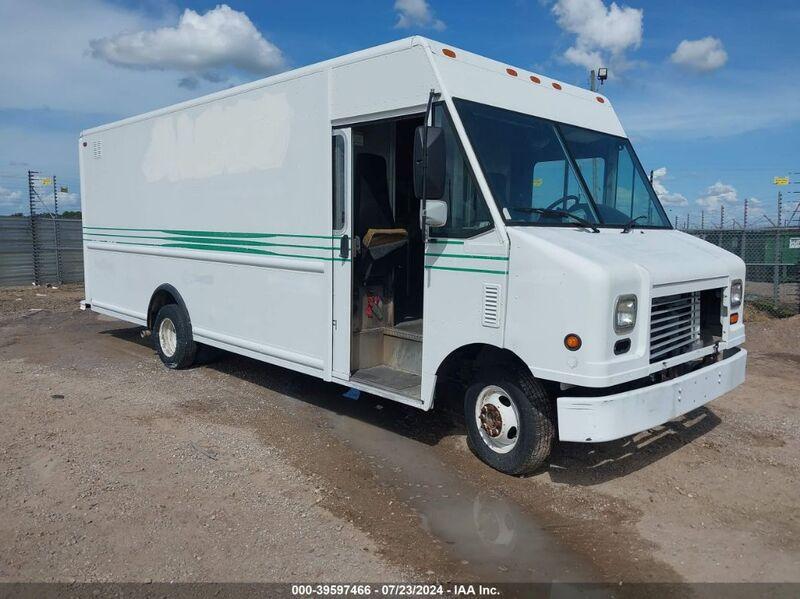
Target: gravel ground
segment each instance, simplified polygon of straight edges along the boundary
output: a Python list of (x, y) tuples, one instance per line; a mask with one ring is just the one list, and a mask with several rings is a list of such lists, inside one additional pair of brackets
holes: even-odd
[(548, 467), (530, 478), (505, 477), (481, 465), (466, 449), (462, 427), (446, 415), (425, 413), (368, 396), (352, 402), (342, 398), (342, 388), (230, 354), (218, 362), (175, 373), (162, 367), (137, 327), (76, 309), (83, 290), (69, 286), (59, 289), (0, 289), (0, 580), (144, 581), (411, 580), (800, 581), (800, 425), (797, 408), (800, 397), (800, 317), (777, 321), (754, 315), (748, 327), (748, 378), (745, 386), (680, 420), (629, 439), (603, 444), (558, 444)]

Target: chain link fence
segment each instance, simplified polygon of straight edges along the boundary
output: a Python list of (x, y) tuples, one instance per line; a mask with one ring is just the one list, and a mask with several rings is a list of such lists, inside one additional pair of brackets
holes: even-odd
[(788, 316), (800, 313), (800, 227), (773, 227), (775, 228), (703, 229), (688, 229), (687, 232), (734, 253), (743, 259), (747, 267), (745, 290), (745, 299), (755, 306), (776, 316)]
[(0, 216), (0, 286), (7, 286), (36, 284), (41, 285), (83, 281), (82, 221), (78, 219), (55, 218), (49, 215), (32, 217), (10, 217)]

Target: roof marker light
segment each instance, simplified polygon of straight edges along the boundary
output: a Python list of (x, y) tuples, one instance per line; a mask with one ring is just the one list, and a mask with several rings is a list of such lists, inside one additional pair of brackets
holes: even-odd
[(534, 75), (532, 75), (531, 74), (530, 79), (533, 83), (539, 84), (541, 83), (541, 79), (538, 77)]
[(511, 68), (506, 68), (506, 72), (511, 76), (515, 77), (518, 75), (517, 71)]
[(559, 83), (553, 82), (551, 86), (557, 90), (561, 90), (562, 88), (562, 87)]
[(454, 58), (456, 57), (456, 53), (452, 50), (447, 48), (443, 48), (445, 49), (442, 49), (442, 53), (446, 56), (450, 58)]
[(603, 97), (597, 96), (596, 99), (599, 103), (605, 103), (605, 101)]

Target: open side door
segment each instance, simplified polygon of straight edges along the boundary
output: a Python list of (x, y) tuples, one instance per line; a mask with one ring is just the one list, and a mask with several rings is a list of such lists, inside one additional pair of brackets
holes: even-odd
[(332, 141), (332, 288), (332, 377), (349, 381), (351, 373), (352, 287), (353, 244), (352, 175), (352, 155), (351, 132), (349, 128), (333, 130)]

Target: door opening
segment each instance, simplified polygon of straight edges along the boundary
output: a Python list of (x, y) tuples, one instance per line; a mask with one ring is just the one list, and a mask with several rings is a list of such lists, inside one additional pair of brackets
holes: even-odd
[(423, 285), (424, 277), (424, 239), (419, 224), (420, 204), (413, 191), (413, 138), (415, 128), (423, 123), (422, 116), (416, 116), (352, 126), (353, 186), (353, 253), (351, 367), (353, 379), (392, 390), (408, 396), (419, 396), (422, 355)]

